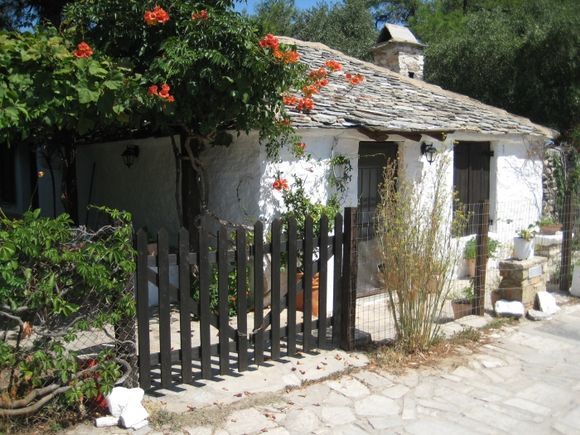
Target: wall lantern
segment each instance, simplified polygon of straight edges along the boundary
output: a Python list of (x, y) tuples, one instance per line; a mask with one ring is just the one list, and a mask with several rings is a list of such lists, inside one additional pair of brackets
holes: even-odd
[(436, 149), (432, 144), (428, 144), (424, 142), (422, 142), (420, 146), (421, 154), (426, 156), (426, 158), (429, 164), (432, 164), (435, 158), (436, 150)]
[(136, 145), (127, 145), (127, 146), (121, 155), (122, 158), (125, 165), (129, 168), (134, 164), (139, 155), (140, 150), (138, 146)]

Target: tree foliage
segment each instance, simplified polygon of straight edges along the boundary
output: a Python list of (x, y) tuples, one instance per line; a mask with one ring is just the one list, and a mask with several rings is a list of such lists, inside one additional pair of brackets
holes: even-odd
[(527, 2), (505, 1), (489, 9), (484, 8), (467, 14), (459, 20), (441, 37), (436, 36), (437, 25), (428, 24), (428, 20), (439, 15), (417, 20), (417, 30), (424, 33), (429, 43), (426, 53), (426, 80), (436, 83), (446, 88), (469, 95), (512, 112), (529, 117), (534, 121), (558, 128), (563, 132), (570, 131), (578, 124), (580, 117), (580, 64), (577, 59), (580, 45), (580, 10), (576, 1), (531, 0)]
[[(274, 137), (278, 131), (274, 131), (283, 109), (281, 94), (297, 83), (303, 70), (302, 65), (282, 61), (274, 57), (272, 51), (259, 45), (261, 35), (249, 20), (234, 12), (229, 2), (216, 1), (197, 8), (186, 0), (172, 1), (166, 9), (169, 19), (166, 23), (152, 26), (144, 22), (144, 12), (150, 9), (150, 2), (143, 0), (94, 0), (74, 3), (66, 11), (68, 30), (93, 44), (96, 48), (117, 59), (122, 60), (134, 71), (143, 75), (144, 86), (168, 84), (176, 100), (170, 104), (159, 104), (159, 99), (149, 98), (146, 102), (149, 111), (149, 120), (155, 129), (181, 128), (188, 132), (219, 141), (225, 140), (223, 136), (215, 136), (220, 130), (229, 129), (240, 131), (259, 130), (267, 137)], [(205, 18), (192, 18), (192, 14), (205, 11)], [(109, 19), (112, 13), (116, 20)]]
[(272, 29), (282, 35), (294, 37), (302, 40), (320, 42), (354, 57), (370, 60), (370, 50), (376, 42), (377, 33), (374, 26), (374, 21), (366, 0), (344, 0), (333, 5), (322, 2), (307, 10), (294, 12), (291, 19), (274, 14), (268, 6), (273, 5), (280, 10), (295, 10), (293, 0), (267, 0), (258, 5), (256, 18), (257, 22), (266, 29)]
[(135, 302), (130, 282), (135, 269), (130, 216), (123, 212), (110, 211), (113, 224), (94, 232), (82, 227), (74, 229), (67, 214), (51, 219), (39, 217), (40, 210), (26, 212), (21, 219), (11, 220), (0, 214), (0, 324), (5, 332), (0, 345), (0, 417), (30, 415), (38, 411), (43, 404), (64, 393), (70, 402), (77, 402), (106, 393), (121, 375), (119, 363), (127, 366), (108, 350), (90, 359), (78, 355), (68, 343), (74, 342), (84, 330), (99, 329), (135, 315)]
[(118, 66), (101, 53), (85, 58), (78, 58), (73, 55), (74, 45), (59, 35), (53, 27), (38, 28), (34, 33), (0, 32), (0, 130), (0, 142), (25, 141), (36, 143), (45, 143), (67, 134), (82, 136), (93, 130), (128, 121), (135, 100), (139, 98), (138, 77), (131, 74), (128, 69)]

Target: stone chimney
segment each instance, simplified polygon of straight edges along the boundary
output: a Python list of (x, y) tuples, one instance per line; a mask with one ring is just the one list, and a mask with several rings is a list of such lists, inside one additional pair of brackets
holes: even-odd
[(421, 80), (423, 79), (423, 73), (424, 57), (423, 53), (424, 45), (420, 43), (410, 30), (403, 26), (391, 24), (386, 24), (380, 33), (377, 44), (372, 50), (375, 64), (382, 66), (409, 77)]

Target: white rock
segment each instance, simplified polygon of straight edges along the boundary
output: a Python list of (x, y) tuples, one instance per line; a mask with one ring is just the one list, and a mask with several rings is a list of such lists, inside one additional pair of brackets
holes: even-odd
[(513, 317), (518, 318), (523, 317), (525, 313), (525, 309), (523, 303), (519, 301), (515, 301), (497, 300), (494, 307), (496, 315), (506, 317)]
[(147, 411), (140, 402), (130, 402), (123, 410), (121, 415), (119, 419), (120, 424), (125, 428), (132, 428), (136, 426), (148, 418), (149, 415)]
[(149, 423), (147, 419), (144, 420), (139, 423), (135, 424), (131, 427), (131, 428), (136, 431), (148, 425)]
[(546, 291), (541, 291), (536, 294), (536, 303), (538, 308), (543, 312), (549, 315), (557, 313), (561, 309), (557, 305), (555, 298), (551, 294)]
[(546, 312), (531, 309), (527, 311), (527, 316), (530, 320), (537, 321), (546, 320), (551, 318), (551, 314), (545, 313)]
[(105, 417), (100, 417), (95, 419), (95, 425), (97, 428), (110, 427), (118, 425), (118, 421), (119, 419), (118, 417), (110, 416), (103, 416)]
[(133, 388), (129, 389), (124, 387), (114, 387), (110, 394), (106, 398), (107, 403), (110, 414), (115, 417), (120, 417), (124, 409), (131, 403), (135, 403), (140, 404), (144, 396), (144, 390), (140, 388)]

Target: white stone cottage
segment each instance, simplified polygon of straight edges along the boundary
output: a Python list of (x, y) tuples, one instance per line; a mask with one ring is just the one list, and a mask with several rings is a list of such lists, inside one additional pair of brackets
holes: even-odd
[[(292, 119), (314, 159), (310, 162), (298, 161), (288, 152), (282, 152), (282, 163), (270, 162), (256, 134), (242, 135), (229, 147), (217, 147), (207, 150), (203, 156), (208, 176), (210, 210), (221, 218), (237, 223), (253, 223), (257, 218), (269, 221), (283, 211), (280, 193), (271, 187), (278, 172), (292, 183), (298, 177), (304, 181), (313, 200), (325, 201), (333, 191), (328, 181), (328, 172), (338, 170), (329, 163), (339, 153), (349, 158), (353, 169), (343, 200), (343, 206), (358, 206), (370, 217), (377, 201), (376, 192), (386, 159), (398, 157), (408, 176), (419, 185), (428, 179), (435, 165), (430, 165), (422, 153), (422, 145), (433, 145), (438, 152), (435, 158), (447, 157), (451, 161), (446, 182), (457, 190), (463, 203), (473, 203), (486, 199), (490, 201), (491, 231), (505, 233), (507, 228), (516, 229), (536, 220), (541, 213), (543, 150), (544, 141), (556, 137), (557, 132), (505, 111), (422, 81), (422, 46), (408, 30), (400, 26), (386, 25), (374, 50), (376, 64), (355, 59), (321, 44), (281, 38), (284, 43), (296, 45), (302, 61), (312, 68), (322, 67), (327, 60), (335, 60), (343, 64), (343, 71), (335, 74), (321, 94), (314, 97), (316, 106), (310, 113), (291, 113)], [(169, 138), (150, 138), (145, 140), (95, 144), (81, 147), (78, 155), (79, 215), (83, 224), (89, 202), (130, 210), (137, 227), (146, 226), (153, 232), (165, 226), (174, 236), (179, 225), (175, 196), (175, 162)], [(52, 209), (51, 180), (46, 176), (39, 180), (39, 204), (48, 215)], [(132, 167), (125, 167), (120, 154), (128, 143), (139, 146), (139, 155)], [(346, 72), (364, 75), (365, 79), (360, 85), (350, 86), (341, 75)], [(514, 222), (514, 208), (518, 203), (522, 209), (517, 214), (522, 222)], [(45, 162), (39, 161), (37, 169), (46, 171)], [(27, 193), (22, 189), (10, 198)], [(13, 208), (26, 201), (15, 200)], [(21, 184), (30, 179), (23, 174)]]

